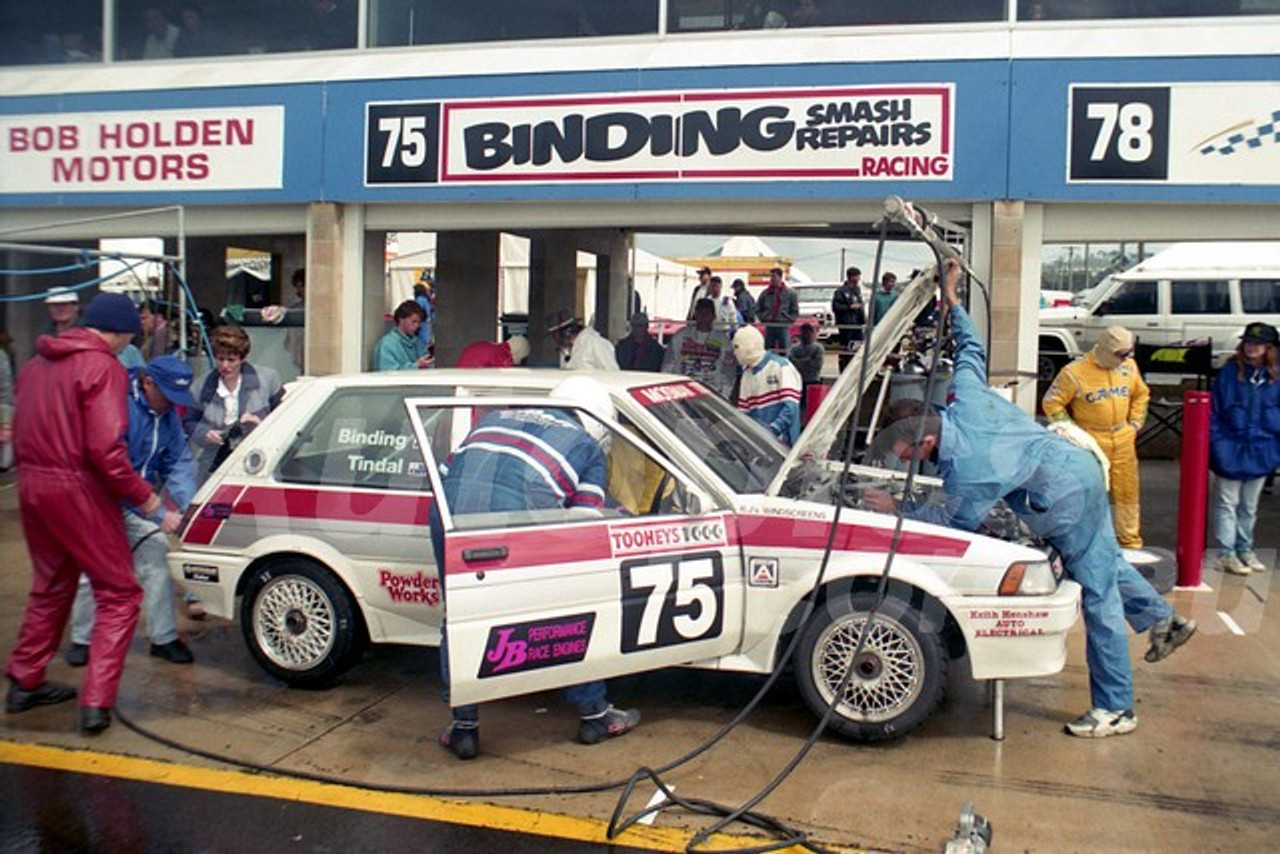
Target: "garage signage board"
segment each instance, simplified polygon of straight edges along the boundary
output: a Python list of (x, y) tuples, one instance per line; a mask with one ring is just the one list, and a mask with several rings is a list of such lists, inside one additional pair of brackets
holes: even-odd
[(766, 89), (413, 102), (366, 103), (365, 186), (701, 180), (764, 181), (831, 179), (859, 181), (953, 180), (954, 85), (932, 83), (799, 89)]
[(1131, 182), (1181, 184), (1280, 185), (1280, 89), (1275, 82), (1189, 83), (1128, 85), (1073, 85), (1070, 91), (1067, 183)]
[(0, 116), (0, 193), (73, 193), (281, 189), (284, 163), (284, 106), (244, 106), (229, 108), (86, 112)]

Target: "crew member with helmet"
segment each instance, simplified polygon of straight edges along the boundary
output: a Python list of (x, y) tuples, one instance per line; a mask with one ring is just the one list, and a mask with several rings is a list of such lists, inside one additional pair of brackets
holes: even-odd
[(1113, 326), (1106, 329), (1090, 351), (1062, 369), (1046, 393), (1041, 406), (1050, 421), (1074, 421), (1096, 441), (1110, 463), (1110, 493), (1116, 537), (1121, 548), (1138, 549), (1143, 545), (1140, 527), (1140, 490), (1136, 438), (1146, 418), (1150, 393), (1132, 357), (1135, 337), (1125, 327)]
[(457, 367), (464, 368), (499, 368), (520, 366), (524, 364), (530, 353), (529, 339), (521, 335), (515, 335), (500, 343), (484, 340), (475, 341), (465, 347), (459, 357)]
[(738, 408), (763, 425), (779, 440), (790, 447), (798, 439), (800, 430), (800, 401), (802, 390), (802, 379), (794, 365), (784, 356), (766, 350), (764, 336), (754, 326), (744, 326), (733, 337), (733, 354), (743, 370), (739, 390)]
[[(558, 408), (513, 408), (494, 411), (482, 418), (442, 467), (442, 489), (451, 515), (567, 508), (583, 514), (600, 514), (605, 506), (607, 489), (607, 450), (610, 434), (603, 424), (615, 421), (614, 407), (606, 389), (588, 376), (575, 376), (558, 383), (550, 397), (580, 404), (589, 414)], [(597, 680), (565, 688), (564, 698), (577, 707), (579, 715), (578, 741), (592, 745), (626, 733), (640, 722), (639, 710), (616, 708), (609, 703), (605, 681)], [(451, 724), (440, 737), (440, 744), (460, 759), (472, 759), (479, 753), (479, 706), (453, 706)], [(444, 535), (441, 519), (434, 508), (431, 514), (432, 547), (444, 590), (449, 569), (445, 562)], [(449, 682), (447, 641), (443, 625), (440, 655), (442, 681), (448, 690)]]

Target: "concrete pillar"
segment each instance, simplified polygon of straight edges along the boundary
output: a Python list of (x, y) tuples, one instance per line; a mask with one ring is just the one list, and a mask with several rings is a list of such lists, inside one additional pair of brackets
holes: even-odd
[(365, 318), (370, 309), (365, 286), (366, 279), (373, 278), (377, 290), (382, 291), (382, 252), (375, 253), (366, 271), (366, 243), (363, 206), (314, 203), (308, 207), (305, 360), (308, 374), (316, 375), (367, 370), (370, 350), (375, 342), (367, 337), (374, 324)]
[(597, 330), (611, 341), (616, 341), (629, 333), (628, 319), (631, 313), (630, 306), (631, 289), (629, 285), (631, 236), (628, 232), (616, 230), (609, 233), (607, 250), (599, 253), (597, 257), (595, 314)]
[(464, 346), (476, 340), (496, 340), (498, 332), (499, 261), (500, 233), (495, 231), (459, 231), (437, 233), (436, 279), (437, 287), (435, 341), (435, 355), (438, 365), (445, 367), (454, 366)]
[(581, 302), (577, 274), (577, 248), (571, 232), (538, 232), (530, 235), (529, 272), (529, 325), (532, 354), (530, 364), (558, 364), (558, 355), (551, 340), (546, 336), (546, 319), (549, 314), (564, 308), (580, 318), (587, 312)]
[(1030, 414), (1035, 412), (1037, 402), (1035, 372), (1038, 325), (1040, 273), (1040, 250), (1043, 216), (1042, 207), (1019, 201), (999, 201), (991, 204), (990, 239), (992, 314), (989, 378), (994, 387), (1012, 387), (1013, 401)]

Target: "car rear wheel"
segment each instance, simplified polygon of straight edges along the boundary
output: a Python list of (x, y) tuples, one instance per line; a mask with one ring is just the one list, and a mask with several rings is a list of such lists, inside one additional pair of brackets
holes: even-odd
[[(941, 701), (945, 692), (948, 661), (940, 631), (928, 629), (919, 610), (893, 595), (886, 597), (872, 625), (871, 632), (830, 719), (829, 729), (856, 741), (877, 741), (900, 737), (924, 722)], [(795, 668), (802, 697), (817, 716), (826, 713), (848, 669), (875, 596), (869, 592), (833, 597), (817, 608), (804, 629), (795, 656)]]
[(309, 561), (291, 558), (271, 562), (258, 569), (250, 581), (241, 604), (241, 624), (247, 646), (261, 667), (273, 676), (295, 687), (324, 687), (358, 660), (365, 646), (363, 626), (347, 590), (329, 571)]

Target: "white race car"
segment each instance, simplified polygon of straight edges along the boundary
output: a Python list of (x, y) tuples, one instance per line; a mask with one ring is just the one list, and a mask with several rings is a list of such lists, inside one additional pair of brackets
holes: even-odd
[[(575, 402), (547, 397), (566, 374), (555, 370), (439, 370), (304, 379), (223, 464), (197, 494), (169, 565), (213, 616), (240, 620), (248, 647), (266, 672), (297, 687), (326, 684), (356, 662), (367, 643), (436, 645), (443, 611), (442, 591), (429, 540), (428, 517), (434, 501), (444, 522), (453, 701), (477, 702), (667, 666), (688, 666), (756, 673), (770, 672), (798, 634), (792, 662), (806, 702), (821, 715), (845, 682), (830, 727), (851, 739), (874, 740), (900, 736), (924, 721), (944, 697), (949, 661), (967, 654), (974, 679), (1031, 677), (1057, 673), (1064, 664), (1066, 636), (1078, 617), (1079, 590), (1041, 550), (1017, 542), (906, 521), (891, 563), (888, 597), (856, 662), (851, 658), (889, 554), (896, 520), (855, 506), (864, 486), (900, 483), (882, 469), (854, 467), (847, 479), (832, 447), (857, 395), (855, 358), (794, 447), (789, 451), (723, 399), (693, 381), (668, 375), (625, 372), (592, 374), (609, 392), (618, 416), (610, 425), (608, 510), (590, 516), (571, 510), (455, 516), (441, 497), (438, 467), (480, 416), (496, 407), (576, 408)], [(884, 323), (908, 324), (932, 289), (929, 281), (900, 298)], [(886, 335), (870, 357), (878, 360), (897, 338)], [(839, 512), (829, 561), (823, 556)]]

